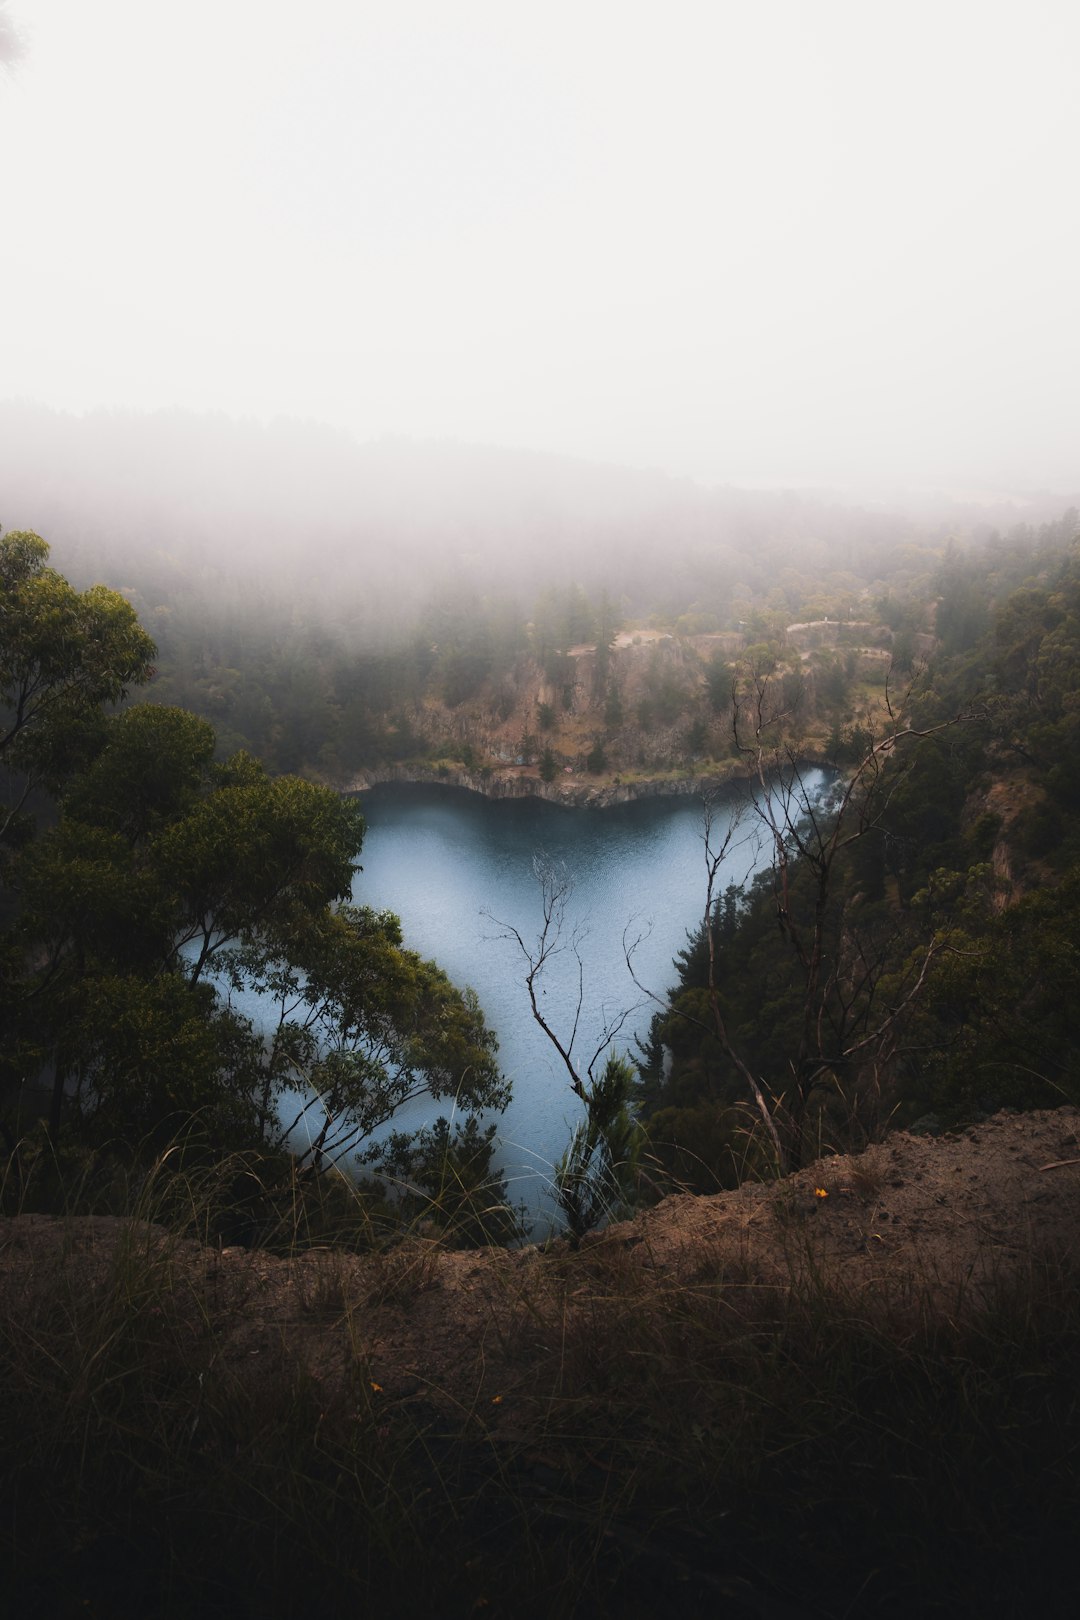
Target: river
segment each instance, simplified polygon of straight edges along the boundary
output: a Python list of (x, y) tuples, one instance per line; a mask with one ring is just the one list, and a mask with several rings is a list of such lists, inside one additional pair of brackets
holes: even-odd
[[(538, 800), (493, 801), (460, 789), (397, 785), (374, 788), (360, 796), (368, 827), (353, 895), (357, 903), (393, 910), (402, 920), (407, 945), (439, 963), (459, 987), (472, 986), (499, 1041), (500, 1067), (513, 1083), (513, 1101), (499, 1123), (499, 1161), (514, 1200), (541, 1223), (550, 1214), (549, 1175), (581, 1110), (561, 1061), (531, 1016), (521, 950), (506, 930), (512, 925), (531, 947), (543, 923), (542, 892), (535, 868), (538, 858), (564, 870), (573, 886), (564, 938), (577, 931), (583, 972), (582, 1013), (573, 1052), (583, 1072), (610, 1021), (627, 1014), (614, 1048), (633, 1055), (635, 1038), (644, 1036), (657, 1003), (644, 998), (627, 969), (623, 942), (637, 940), (633, 965), (639, 982), (661, 997), (676, 981), (673, 960), (704, 913), (706, 875), (702, 804), (693, 798), (648, 799), (604, 810), (568, 808)], [(578, 993), (578, 970), (569, 949), (554, 962), (543, 980), (545, 1016), (566, 1044), (570, 1039)], [(743, 883), (770, 858), (758, 819), (751, 812), (736, 828), (718, 887)], [(718, 844), (747, 793), (736, 789), (714, 815), (713, 841)], [(444, 1105), (414, 1105), (395, 1124), (414, 1129), (448, 1108)], [(826, 775), (814, 770), (806, 780), (812, 794), (821, 793)]]

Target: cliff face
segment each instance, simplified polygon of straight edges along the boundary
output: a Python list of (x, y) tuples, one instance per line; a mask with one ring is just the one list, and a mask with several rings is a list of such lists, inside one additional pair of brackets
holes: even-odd
[(344, 791), (360, 792), (385, 783), (407, 783), (457, 787), (494, 799), (536, 798), (566, 806), (601, 809), (652, 797), (695, 797), (733, 782), (749, 778), (746, 770), (733, 760), (730, 770), (696, 774), (664, 774), (653, 777), (598, 781), (562, 776), (549, 783), (542, 780), (534, 768), (520, 767), (493, 768), (486, 772), (412, 764), (389, 766), (360, 773), (349, 781)]
[[(512, 666), (487, 677), (466, 700), (452, 705), (430, 692), (407, 712), (407, 724), (418, 745), (417, 759), (360, 772), (344, 786), (355, 792), (381, 781), (432, 781), (465, 787), (492, 797), (533, 796), (568, 804), (614, 804), (653, 794), (693, 794), (740, 773), (740, 762), (730, 756), (730, 722), (710, 705), (706, 670), (711, 656), (735, 656), (742, 637), (722, 634), (687, 639), (649, 629), (620, 635), (605, 658), (594, 645), (580, 645), (549, 659), (545, 668), (534, 658), (519, 658)], [(546, 756), (548, 781), (540, 773)]]
[[(413, 756), (358, 772), (340, 786), (355, 792), (386, 781), (441, 782), (497, 798), (536, 797), (558, 803), (602, 807), (649, 796), (694, 795), (745, 777), (747, 768), (732, 736), (731, 680), (747, 638), (740, 632), (716, 632), (686, 637), (648, 628), (621, 633), (607, 650), (586, 643), (548, 656), (543, 664), (528, 655), (489, 672), (466, 696), (453, 703), (431, 689), (388, 726)], [(846, 669), (836, 648), (803, 645), (799, 633), (808, 629), (817, 637), (820, 627), (794, 625), (785, 648), (771, 659), (769, 680), (777, 698), (796, 718), (788, 740), (809, 763), (822, 760), (827, 738), (853, 700), (869, 709), (884, 691), (889, 628), (872, 626), (871, 645), (854, 644), (868, 626), (845, 627)]]

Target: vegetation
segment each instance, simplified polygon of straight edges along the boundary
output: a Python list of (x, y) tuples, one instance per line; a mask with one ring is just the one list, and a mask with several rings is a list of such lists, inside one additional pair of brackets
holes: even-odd
[[(787, 1280), (720, 1264), (708, 1249), (690, 1249), (659, 1281), (623, 1241), (545, 1255), (486, 1310), (494, 1375), (464, 1399), (430, 1384), (414, 1393), (382, 1387), (366, 1355), (370, 1322), (390, 1298), (406, 1309), (440, 1288), (437, 1253), (399, 1248), (361, 1272), (316, 1253), (300, 1268), (289, 1332), (253, 1339), (247, 1324), (270, 1280), (164, 1232), (163, 1204), (198, 1231), (209, 1186), (197, 1177), (169, 1178), (167, 1160), (143, 1190), (136, 1221), (111, 1248), (81, 1249), (76, 1228), (46, 1269), (11, 1271), (0, 1333), (0, 1433), (20, 1440), (0, 1450), (6, 1590), (20, 1614), (286, 1617), (309, 1604), (332, 1616), (377, 1606), (386, 1615), (516, 1613), (541, 1619), (597, 1614), (774, 1615), (1040, 1614), (1054, 1620), (1072, 1613), (1080, 1295), (1074, 1262), (1046, 1255), (1020, 1274), (940, 1304), (927, 1292), (861, 1292), (797, 1264), (797, 1233)], [(297, 1348), (332, 1323), (339, 1348), (334, 1373), (312, 1371)], [(5, 1233), (7, 1267), (23, 1238), (15, 1223)]]
[[(787, 625), (829, 617), (833, 633), (817, 651), (825, 665), (864, 660), (875, 602), (904, 603), (927, 582), (941, 555), (941, 536), (902, 517), (793, 497), (691, 489), (650, 477), (630, 479), (548, 458), (485, 456), (458, 448), (412, 466), (405, 446), (362, 451), (343, 440), (178, 416), (60, 418), (13, 405), (0, 407), (9, 456), (5, 498), (47, 525), (57, 560), (76, 585), (104, 576), (118, 584), (157, 644), (155, 698), (199, 714), (214, 725), (221, 759), (245, 749), (275, 774), (297, 773), (341, 787), (363, 773), (457, 761), (468, 745), (477, 769), (511, 764), (523, 734), (537, 730), (564, 766), (580, 771), (600, 735), (610, 773), (669, 769), (728, 757), (723, 728), (694, 729), (714, 715), (702, 702), (702, 673), (753, 645), (783, 651)], [(913, 637), (924, 627), (899, 624), (885, 633)]]
[(626, 1060), (609, 1054), (599, 1075), (580, 1085), (586, 1116), (573, 1131), (567, 1149), (553, 1172), (556, 1200), (566, 1220), (567, 1231), (575, 1242), (601, 1223), (622, 1217), (632, 1209), (639, 1196), (639, 1166), (646, 1138), (633, 1113), (633, 1068)]
[[(586, 1234), (655, 1187), (706, 1190), (804, 1164), (824, 1146), (862, 1146), (895, 1120), (927, 1131), (997, 1110), (1080, 1102), (1075, 984), (1080, 963), (1080, 562), (1074, 514), (1041, 532), (904, 558), (891, 578), (755, 592), (721, 576), (673, 580), (661, 645), (618, 636), (630, 608), (576, 584), (540, 591), (529, 620), (502, 599), (448, 598), (391, 645), (348, 653), (315, 625), (294, 626), (286, 648), (239, 618), (196, 633), (195, 598), (173, 615), (155, 696), (198, 703), (123, 703), (153, 672), (156, 650), (124, 596), (62, 579), (36, 535), (0, 538), (0, 923), (0, 1123), (8, 1141), (4, 1211), (137, 1217), (91, 1266), (66, 1227), (53, 1265), (19, 1270), (20, 1223), (4, 1222), (3, 1301), (0, 1485), (10, 1593), (20, 1612), (183, 1615), (357, 1611), (579, 1615), (680, 1613), (857, 1614), (1070, 1612), (1080, 1326), (1076, 1265), (1052, 1252), (944, 1302), (926, 1288), (858, 1293), (808, 1261), (795, 1220), (784, 1277), (719, 1264), (701, 1249), (647, 1270), (624, 1240)], [(546, 1022), (540, 976), (555, 951), (570, 950), (560, 874), (546, 873), (544, 932), (521, 949), (532, 1005), (586, 1110), (555, 1177), (572, 1242), (536, 1254), (490, 1320), (491, 1358), (520, 1373), (513, 1424), (496, 1421), (503, 1394), (479, 1380), (469, 1400), (435, 1385), (383, 1400), (367, 1359), (365, 1324), (390, 1298), (407, 1310), (438, 1285), (438, 1257), (453, 1246), (512, 1241), (518, 1232), (480, 1115), (507, 1096), (480, 1008), (405, 945), (396, 919), (350, 901), (364, 827), (356, 807), (314, 779), (431, 749), (436, 708), (464, 768), (490, 766), (475, 714), (500, 715), (546, 782), (567, 762), (602, 773), (700, 758), (752, 777), (771, 868), (744, 893), (717, 890), (719, 850), (707, 842), (702, 915), (632, 1074), (603, 1044), (579, 1074), (573, 1037)], [(240, 1355), (248, 1298), (221, 1289), (223, 1252), (237, 1242), (312, 1261), (309, 1315), (340, 1325), (345, 1352), (324, 1376), (282, 1335), (272, 1357)], [(454, 1103), (455, 1119), (367, 1154), (380, 1185), (351, 1185), (336, 1170), (420, 1088)], [(274, 1029), (258, 1036), (230, 998), (255, 988), (281, 1009)], [(807, 756), (834, 763), (840, 791), (828, 806), (801, 790)], [(334, 1259), (360, 1249), (371, 1257), (362, 1290)]]
[[(100, 587), (79, 594), (47, 566), (47, 548), (36, 535), (16, 534), (0, 538), (3, 620), (0, 706), (8, 798), (0, 856), (4, 909), (1, 1074), (9, 1148), (17, 1149), (10, 1111), (22, 1088), (49, 1077), (48, 1132), (55, 1150), (70, 1123), (85, 1141), (161, 1141), (192, 1129), (224, 1150), (249, 1144), (281, 1149), (300, 1130), (299, 1156), (321, 1167), (366, 1142), (409, 1099), (421, 1093), (450, 1100), (463, 1123), (441, 1141), (476, 1165), (476, 1111), (505, 1105), (509, 1091), (498, 1072), (493, 1038), (471, 993), (457, 992), (438, 968), (404, 947), (397, 918), (349, 904), (364, 824), (356, 803), (295, 776), (274, 777), (242, 751), (218, 762), (213, 727), (185, 710), (145, 703), (113, 712), (105, 706), (148, 677), (153, 648), (124, 599)], [(232, 1004), (231, 994), (257, 991), (279, 1009), (275, 1028), (262, 1033)]]
[[(641, 1059), (638, 1107), (657, 1163), (703, 1189), (758, 1168), (799, 1164), (816, 1143), (867, 1140), (890, 1118), (911, 1122), (1075, 1096), (1071, 974), (1080, 777), (1076, 774), (1077, 588), (1074, 514), (1059, 523), (974, 548), (903, 554), (871, 605), (849, 584), (786, 583), (784, 603), (734, 595), (724, 615), (701, 594), (672, 634), (617, 648), (626, 606), (576, 584), (542, 589), (528, 621), (507, 600), (444, 592), (430, 621), (386, 648), (352, 654), (351, 691), (377, 722), (354, 731), (358, 761), (424, 748), (431, 690), (446, 711), (523, 713), (510, 753), (548, 785), (560, 774), (569, 730), (578, 738), (574, 765), (593, 775), (648, 773), (660, 756), (756, 778), (758, 831), (774, 852), (772, 867), (744, 897), (707, 893), (708, 924), (690, 941)], [(49, 568), (41, 540), (5, 539), (8, 808), (4, 852), (7, 901), (4, 1075), (9, 1088), (51, 1064), (51, 1131), (67, 1108), (97, 1138), (168, 1131), (186, 1114), (231, 1143), (297, 1126), (317, 1164), (363, 1145), (418, 1088), (455, 1098), (466, 1114), (505, 1099), (479, 1009), (405, 948), (395, 921), (346, 904), (363, 830), (355, 808), (313, 783), (273, 774), (243, 751), (225, 755), (208, 721), (158, 703), (109, 712), (123, 690), (149, 677), (154, 650), (126, 601), (97, 586), (80, 594)], [(832, 760), (848, 784), (837, 814), (802, 803), (800, 759)], [(269, 1040), (255, 1040), (227, 996), (253, 987), (276, 1000), (281, 1016)], [(474, 774), (489, 771), (492, 751), (469, 718), (450, 756)], [(266, 629), (239, 660), (249, 679), (266, 656), (275, 682), (293, 679)], [(303, 669), (347, 675), (339, 643), (303, 641)], [(343, 711), (320, 675), (308, 696), (323, 717), (299, 729), (311, 737)], [(738, 622), (743, 645), (693, 646), (702, 625)], [(279, 747), (262, 738), (270, 763), (312, 755)], [(262, 709), (281, 740), (278, 686)], [(44, 648), (63, 645), (64, 667), (52, 667)], [(173, 675), (157, 675), (154, 693), (168, 695)]]
[(641, 1062), (643, 1111), (657, 1155), (696, 1188), (727, 1184), (749, 1164), (797, 1165), (824, 1143), (847, 1145), (872, 1139), (886, 1124), (979, 1117), (1002, 1106), (1039, 1107), (1080, 1100), (1076, 1003), (1065, 989), (1076, 970), (1077, 815), (1080, 799), (1069, 762), (1076, 758), (1080, 635), (1080, 556), (1071, 519), (1048, 530), (1035, 550), (999, 549), (988, 577), (982, 559), (946, 556), (938, 579), (939, 611), (951, 650), (886, 694), (889, 705), (839, 729), (831, 747), (844, 785), (832, 808), (814, 806), (802, 787), (796, 713), (776, 673), (752, 669), (734, 685), (734, 736), (759, 785), (753, 817), (774, 854), (770, 867), (744, 894), (712, 892), (716, 863), (709, 865), (705, 920), (680, 959), (678, 985), (657, 1016)]

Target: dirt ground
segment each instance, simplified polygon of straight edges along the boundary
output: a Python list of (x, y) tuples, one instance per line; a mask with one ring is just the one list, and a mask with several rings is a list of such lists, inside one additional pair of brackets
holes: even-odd
[[(858, 1156), (830, 1156), (780, 1183), (756, 1183), (708, 1197), (676, 1196), (586, 1241), (579, 1293), (603, 1286), (604, 1268), (658, 1289), (706, 1268), (710, 1275), (780, 1282), (815, 1268), (851, 1288), (933, 1294), (944, 1304), (1046, 1251), (1069, 1252), (1080, 1242), (1080, 1110), (1071, 1107), (1030, 1114), (1002, 1113), (973, 1128), (936, 1139), (899, 1133)], [(559, 1278), (561, 1309), (573, 1309), (576, 1283), (565, 1243), (516, 1251), (448, 1252), (432, 1241), (411, 1239), (384, 1253), (361, 1255), (315, 1249), (291, 1259), (239, 1248), (212, 1249), (171, 1239), (160, 1228), (113, 1218), (22, 1215), (0, 1221), (0, 1303), (72, 1266), (87, 1285), (106, 1274), (120, 1243), (134, 1254), (165, 1255), (175, 1286), (196, 1282), (227, 1357), (248, 1360), (286, 1352), (306, 1363), (316, 1378), (329, 1380), (358, 1359), (373, 1387), (391, 1399), (418, 1396), (465, 1406), (513, 1404), (513, 1392), (527, 1388), (532, 1372), (529, 1320)]]

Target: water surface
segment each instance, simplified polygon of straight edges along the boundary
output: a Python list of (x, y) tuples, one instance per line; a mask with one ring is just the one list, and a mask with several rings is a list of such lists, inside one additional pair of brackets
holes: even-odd
[[(601, 811), (567, 808), (538, 800), (493, 801), (458, 789), (420, 786), (383, 786), (360, 796), (368, 826), (354, 900), (399, 914), (407, 945), (439, 963), (459, 987), (472, 986), (499, 1041), (500, 1068), (513, 1081), (514, 1099), (499, 1124), (500, 1160), (514, 1196), (538, 1216), (549, 1212), (549, 1173), (582, 1111), (560, 1059), (531, 1016), (522, 953), (503, 925), (512, 925), (532, 947), (543, 923), (542, 896), (536, 873), (537, 857), (565, 870), (573, 885), (565, 930), (579, 933), (583, 994), (580, 1024), (573, 1052), (582, 1073), (611, 1022), (627, 1013), (614, 1049), (633, 1054), (635, 1039), (644, 1036), (657, 1003), (644, 997), (627, 969), (623, 944), (637, 940), (633, 967), (640, 982), (661, 998), (675, 981), (674, 958), (704, 914), (706, 875), (702, 804), (695, 798), (652, 799)], [(566, 1045), (570, 1040), (579, 988), (577, 964), (567, 949), (542, 980), (544, 1014)], [(742, 884), (769, 856), (752, 813), (737, 828), (719, 885)], [(448, 1109), (446, 1104), (415, 1104), (397, 1123), (413, 1129)], [(744, 794), (734, 790), (727, 806), (715, 814), (713, 840), (718, 843)], [(822, 773), (811, 773), (810, 788), (820, 791)]]

